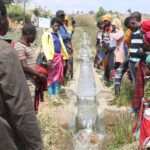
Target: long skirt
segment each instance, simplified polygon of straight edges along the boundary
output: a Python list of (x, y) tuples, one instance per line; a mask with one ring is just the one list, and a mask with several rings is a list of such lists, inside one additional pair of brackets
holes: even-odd
[(55, 53), (54, 56), (53, 63), (55, 63), (55, 67), (52, 69), (53, 68), (48, 68), (48, 72), (47, 85), (48, 87), (52, 85), (53, 83), (57, 81), (59, 83), (61, 83), (63, 80), (63, 58), (61, 54), (57, 53)]

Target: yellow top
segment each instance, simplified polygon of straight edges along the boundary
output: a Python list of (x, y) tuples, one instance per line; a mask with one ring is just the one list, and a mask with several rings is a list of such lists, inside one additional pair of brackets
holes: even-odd
[[(42, 37), (42, 49), (44, 52), (45, 56), (47, 60), (47, 61), (52, 60), (53, 60), (55, 51), (53, 38), (51, 33), (52, 32), (48, 31), (44, 33)], [(61, 54), (63, 55), (63, 59), (66, 60), (69, 58), (66, 48), (63, 42), (63, 40), (60, 34), (58, 34), (60, 40), (61, 46)]]

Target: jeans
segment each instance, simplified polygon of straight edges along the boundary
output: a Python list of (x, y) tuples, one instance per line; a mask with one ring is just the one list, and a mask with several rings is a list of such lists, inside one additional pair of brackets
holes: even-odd
[(48, 93), (51, 95), (49, 96), (53, 96), (58, 95), (59, 85), (58, 81), (55, 81), (52, 85), (48, 87)]
[(129, 69), (133, 80), (135, 83), (136, 77), (136, 72), (137, 72), (136, 68), (135, 64), (136, 66), (136, 62), (129, 62)]
[(115, 85), (119, 85), (117, 84), (121, 85), (122, 78), (124, 74), (127, 70), (128, 68), (129, 61), (127, 58), (119, 67), (116, 71), (115, 82), (114, 80), (115, 84)]

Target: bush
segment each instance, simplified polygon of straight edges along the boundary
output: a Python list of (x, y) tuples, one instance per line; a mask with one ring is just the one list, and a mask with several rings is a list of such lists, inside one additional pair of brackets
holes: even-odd
[(24, 13), (22, 8), (18, 6), (13, 6), (9, 5), (7, 8), (7, 11), (10, 18), (14, 20), (19, 21), (23, 20)]
[(96, 14), (96, 19), (99, 20), (102, 16), (106, 14), (106, 9), (105, 11), (103, 7), (100, 7)]

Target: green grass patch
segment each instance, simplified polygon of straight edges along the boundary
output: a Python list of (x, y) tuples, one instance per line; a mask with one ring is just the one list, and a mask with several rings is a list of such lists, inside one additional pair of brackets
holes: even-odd
[(121, 90), (120, 88), (120, 93), (117, 97), (116, 101), (116, 105), (120, 107), (123, 106), (131, 106), (133, 100), (134, 92), (134, 86), (132, 82), (131, 84), (131, 81), (127, 79), (127, 77), (125, 76), (122, 81)]
[(128, 112), (121, 112), (120, 114), (116, 114), (116, 115), (113, 119), (113, 125), (108, 127), (107, 132), (108, 130), (109, 135), (111, 135), (111, 139), (109, 143), (107, 145), (107, 150), (113, 150), (119, 148), (124, 145), (127, 144), (131, 144), (133, 142), (131, 134), (132, 132), (132, 130), (135, 124), (135, 118), (131, 118), (129, 114), (126, 113)]

